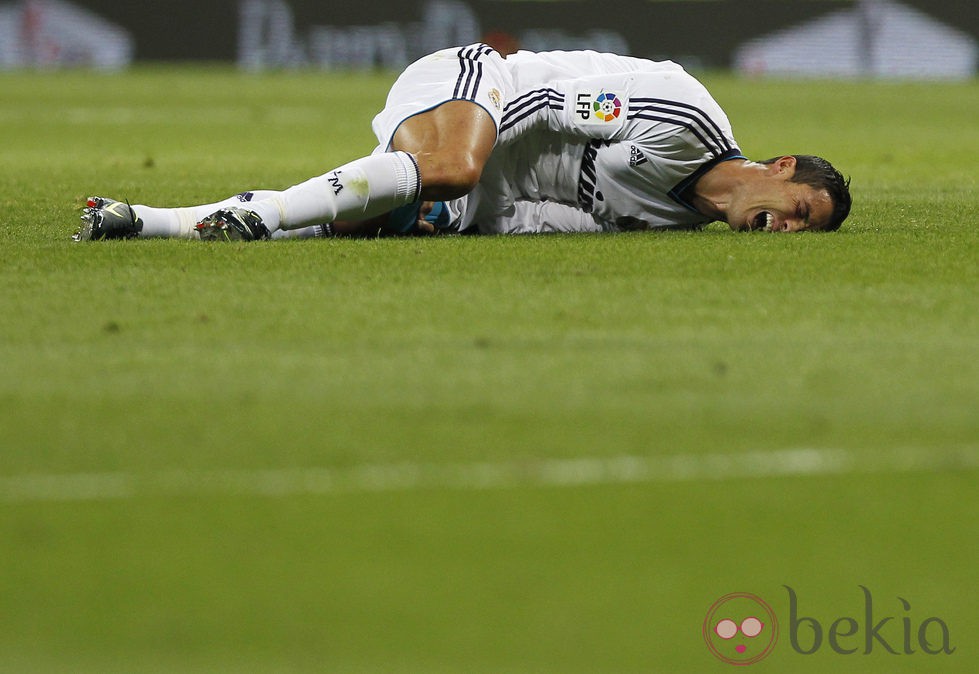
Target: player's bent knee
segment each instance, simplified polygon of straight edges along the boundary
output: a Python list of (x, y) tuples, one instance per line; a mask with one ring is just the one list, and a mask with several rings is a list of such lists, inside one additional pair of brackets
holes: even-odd
[(483, 167), (482, 163), (468, 158), (459, 158), (455, 160), (434, 162), (426, 166), (422, 166), (422, 198), (426, 200), (446, 200), (458, 198), (464, 196), (473, 190), (478, 183), (481, 176)]
[(481, 173), (479, 169), (459, 169), (441, 177), (432, 187), (438, 189), (447, 198), (458, 198), (464, 196), (473, 190), (478, 183)]

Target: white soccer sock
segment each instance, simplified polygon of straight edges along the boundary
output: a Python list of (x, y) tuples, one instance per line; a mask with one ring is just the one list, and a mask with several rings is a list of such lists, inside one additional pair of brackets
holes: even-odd
[(142, 205), (133, 205), (136, 216), (143, 220), (142, 237), (193, 238), (195, 224), (218, 210), (232, 206), (242, 207), (256, 212), (271, 232), (281, 229), (296, 229), (306, 225), (327, 223), (337, 220), (359, 220), (376, 216), (417, 200), (420, 192), (420, 176), (414, 158), (407, 153), (398, 151), (372, 155), (356, 160), (320, 176), (315, 177), (281, 192), (265, 190), (244, 193), (216, 203), (182, 208), (158, 208)]
[(271, 236), (272, 240), (285, 239), (297, 239), (316, 238), (331, 237), (332, 235), (325, 225), (311, 225), (290, 230), (280, 229), (273, 232)]
[(384, 213), (418, 200), (420, 190), (420, 176), (414, 158), (408, 153), (398, 151), (372, 155), (356, 160), (327, 173), (294, 186), (261, 201), (251, 203), (248, 207), (259, 215), (271, 232), (277, 229), (293, 229), (311, 224), (327, 223), (336, 220), (361, 220)]
[(189, 209), (169, 208), (158, 208), (138, 204), (131, 206), (137, 217), (143, 221), (143, 226), (139, 236), (146, 238), (154, 237), (177, 238), (190, 238), (190, 231), (181, 226), (181, 219), (178, 212)]
[(268, 198), (279, 193), (271, 190), (256, 190), (239, 194), (219, 202), (199, 206), (175, 208), (160, 208), (141, 205), (131, 206), (136, 214), (143, 222), (143, 228), (140, 233), (140, 237), (196, 238), (195, 225), (204, 218), (221, 209), (233, 206), (251, 208), (251, 203)]

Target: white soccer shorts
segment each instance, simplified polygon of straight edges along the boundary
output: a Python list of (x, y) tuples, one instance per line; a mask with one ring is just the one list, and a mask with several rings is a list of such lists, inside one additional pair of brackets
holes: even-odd
[(471, 101), (483, 108), (493, 119), (495, 125), (499, 130), (504, 106), (513, 88), (512, 78), (500, 54), (487, 45), (478, 43), (466, 46), (445, 49), (424, 57), (408, 66), (395, 82), (388, 95), (385, 107), (373, 120), (372, 126), (379, 143), (377, 151), (388, 151), (394, 135), (401, 123), (413, 116), (435, 108), (444, 103), (455, 100)]

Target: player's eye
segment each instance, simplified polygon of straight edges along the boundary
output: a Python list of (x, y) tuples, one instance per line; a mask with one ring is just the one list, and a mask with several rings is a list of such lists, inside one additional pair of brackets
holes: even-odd
[(809, 225), (810, 213), (810, 208), (808, 204), (804, 202), (800, 202), (797, 206), (796, 210), (796, 214), (797, 218), (807, 226)]
[(751, 638), (758, 636), (761, 632), (764, 626), (760, 620), (754, 617), (749, 617), (742, 621), (740, 628), (742, 633), (745, 636)]

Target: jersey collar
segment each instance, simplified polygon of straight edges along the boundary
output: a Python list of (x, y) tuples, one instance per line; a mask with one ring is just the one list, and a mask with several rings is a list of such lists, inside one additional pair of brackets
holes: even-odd
[(700, 213), (690, 202), (690, 194), (699, 179), (707, 172), (720, 163), (736, 159), (748, 160), (736, 147), (712, 158), (701, 166), (671, 189), (667, 194), (676, 202), (693, 213)]

